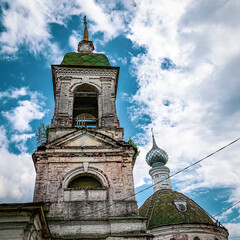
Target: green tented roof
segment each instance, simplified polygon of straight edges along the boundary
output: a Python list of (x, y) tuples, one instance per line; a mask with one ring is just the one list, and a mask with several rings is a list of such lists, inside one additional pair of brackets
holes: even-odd
[(107, 57), (103, 54), (89, 53), (80, 53), (70, 52), (72, 53), (67, 53), (64, 57), (63, 61), (62, 61), (61, 65), (70, 65), (87, 66), (111, 66), (109, 62)]
[[(201, 223), (205, 224), (216, 225), (204, 210), (197, 204), (195, 202), (184, 195), (178, 192), (170, 190), (160, 190), (155, 193), (145, 201), (145, 203), (140, 207), (139, 211), (139, 215), (143, 217), (150, 218), (148, 228), (152, 228), (159, 227), (165, 225), (175, 224), (194, 223)], [(177, 209), (174, 203), (174, 200), (179, 198), (185, 199), (187, 204), (187, 211), (181, 212)], [(151, 215), (150, 210), (152, 213)], [(152, 209), (153, 206), (153, 211)]]

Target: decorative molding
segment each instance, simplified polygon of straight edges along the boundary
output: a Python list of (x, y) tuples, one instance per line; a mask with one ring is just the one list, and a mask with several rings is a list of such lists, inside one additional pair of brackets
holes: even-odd
[[(74, 94), (74, 90), (75, 88), (84, 84), (86, 83), (82, 81), (76, 82), (74, 81), (71, 85), (69, 89), (69, 92), (72, 94)], [(91, 85), (96, 88), (97, 88), (99, 94), (101, 91), (101, 86), (100, 86), (97, 84), (93, 82), (89, 82), (85, 84)]]
[(103, 186), (103, 187), (108, 188), (109, 186), (108, 180), (107, 179), (105, 175), (102, 171), (92, 167), (88, 167), (87, 171), (85, 171), (85, 169), (81, 167), (73, 170), (66, 174), (65, 178), (64, 176), (63, 187), (64, 189), (68, 187), (68, 185), (72, 180), (73, 179), (78, 176), (85, 173), (88, 173), (97, 177), (97, 179), (99, 179)]
[(83, 162), (84, 173), (85, 172), (89, 171), (88, 170), (88, 167), (89, 163), (87, 162)]
[(57, 74), (57, 75), (61, 76), (60, 75), (64, 76), (69, 75), (82, 75), (99, 76), (115, 76), (115, 78), (117, 74), (117, 70), (115, 69), (87, 69), (69, 68), (64, 68), (60, 67), (62, 68), (56, 68), (55, 70)]

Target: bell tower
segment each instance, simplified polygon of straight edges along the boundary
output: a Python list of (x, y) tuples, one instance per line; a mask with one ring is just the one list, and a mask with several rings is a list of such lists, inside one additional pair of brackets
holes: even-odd
[(141, 239), (146, 238), (146, 231), (145, 220), (138, 216), (138, 209), (134, 194), (133, 169), (136, 158), (136, 149), (127, 142), (123, 141), (123, 130), (119, 125), (115, 104), (119, 72), (119, 67), (112, 67), (104, 54), (93, 53), (94, 47), (93, 43), (88, 40), (88, 32), (86, 18), (84, 18), (84, 39), (78, 43), (78, 52), (67, 53), (60, 65), (52, 65), (52, 73), (55, 104), (54, 114), (48, 136), (48, 141), (37, 148), (33, 155), (33, 159), (36, 171), (36, 179), (34, 195), (34, 202), (44, 202), (48, 207), (46, 214), (53, 239), (76, 239), (95, 238), (108, 239), (113, 238), (118, 239), (122, 238)]
[(108, 60), (104, 54), (93, 53), (94, 47), (93, 42), (88, 40), (88, 33), (86, 19), (84, 19), (85, 28), (84, 35), (84, 40), (80, 41), (78, 45), (78, 53), (67, 53), (60, 65), (52, 65), (53, 82), (55, 102), (55, 111), (51, 126), (53, 128), (57, 128), (61, 127), (68, 128), (76, 127), (99, 128), (119, 128), (119, 123), (116, 114), (116, 108), (115, 104), (117, 89), (119, 71), (119, 67), (111, 67)]

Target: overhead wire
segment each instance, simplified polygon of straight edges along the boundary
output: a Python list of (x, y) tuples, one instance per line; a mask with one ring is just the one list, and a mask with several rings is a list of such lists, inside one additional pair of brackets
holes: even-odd
[[(236, 202), (229, 207), (221, 211), (213, 216), (214, 217), (215, 217), (223, 213), (232, 208), (238, 204), (240, 203), (240, 200)], [(233, 238), (239, 238), (240, 240), (240, 236), (232, 236), (234, 237), (229, 237), (230, 239)]]
[[(186, 170), (198, 164), (203, 161), (219, 152), (233, 144), (240, 140), (240, 138), (238, 138), (233, 141), (227, 144), (220, 148), (203, 158), (195, 162), (180, 170), (164, 179), (157, 182), (135, 193), (131, 195), (120, 200), (121, 201), (123, 201), (133, 197), (140, 193), (141, 193), (164, 181), (166, 181), (166, 179), (169, 179)], [(106, 208), (104, 207), (88, 213), (84, 215), (87, 216), (103, 210)], [(108, 207), (115, 205), (115, 203), (110, 203), (112, 204), (107, 204), (107, 208)]]
[(240, 203), (240, 200), (236, 202), (229, 207), (214, 215), (214, 217), (215, 217), (221, 214), (234, 207), (235, 206)]

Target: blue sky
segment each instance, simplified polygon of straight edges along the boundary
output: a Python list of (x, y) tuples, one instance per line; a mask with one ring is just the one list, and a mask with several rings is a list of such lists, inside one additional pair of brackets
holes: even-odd
[[(141, 152), (134, 169), (135, 183), (137, 192), (152, 183), (148, 172), (149, 168), (145, 162), (145, 156), (152, 146), (150, 128), (153, 127), (158, 145), (169, 154), (168, 166), (173, 173), (201, 158), (240, 136), (240, 80), (240, 48), (239, 39), (240, 5), (238, 1), (224, 0), (209, 1), (203, 0), (194, 1), (188, 0), (181, 1), (175, 0), (164, 1), (160, 0), (117, 0), (113, 1), (81, 0), (72, 0), (57, 2), (53, 0), (33, 1), (1, 1), (0, 22), (0, 68), (1, 72), (0, 99), (0, 202), (21, 202), (32, 201), (35, 175), (31, 155), (36, 147), (35, 132), (41, 122), (49, 124), (53, 115), (54, 103), (50, 64), (60, 63), (66, 53), (76, 51), (78, 42), (83, 38), (83, 16), (87, 15), (90, 37), (95, 46), (95, 51), (106, 53), (112, 66), (121, 66), (117, 98), (117, 111), (121, 126), (125, 128), (125, 140), (132, 138), (139, 146)], [(198, 203), (211, 214), (215, 215), (240, 199), (240, 175), (239, 160), (240, 146), (238, 142), (186, 172), (178, 175), (172, 179), (173, 188), (184, 193)], [(217, 217), (229, 229), (231, 236), (238, 236), (240, 225), (240, 204)], [(152, 189), (136, 196), (140, 206), (150, 195)]]

